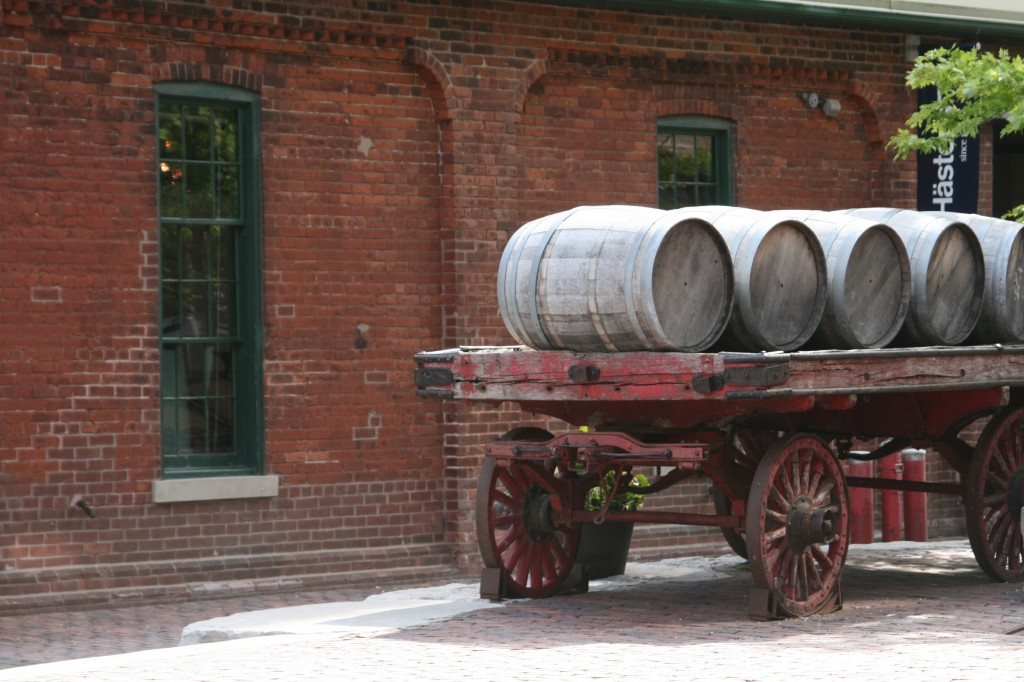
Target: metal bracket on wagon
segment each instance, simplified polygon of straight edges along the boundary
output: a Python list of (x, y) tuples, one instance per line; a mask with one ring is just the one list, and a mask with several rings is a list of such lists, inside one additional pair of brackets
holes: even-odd
[(780, 363), (772, 365), (741, 367), (729, 367), (724, 370), (724, 376), (726, 384), (731, 385), (766, 388), (784, 383), (789, 377), (789, 363)]

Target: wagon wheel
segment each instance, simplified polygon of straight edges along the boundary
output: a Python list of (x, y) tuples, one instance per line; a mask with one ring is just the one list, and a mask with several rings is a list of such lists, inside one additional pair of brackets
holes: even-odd
[[(735, 440), (736, 444), (734, 462), (748, 481), (752, 478), (762, 456), (772, 442), (778, 439), (774, 432), (755, 431), (743, 429), (736, 432)], [(745, 529), (722, 527), (721, 532), (728, 545), (739, 556), (747, 560), (748, 556)], [(732, 502), (723, 492), (716, 487), (712, 487), (713, 499), (716, 515), (730, 515), (732, 511)]]
[(1024, 408), (1019, 407), (997, 414), (986, 426), (975, 448), (968, 472), (965, 493), (966, 524), (971, 547), (979, 565), (987, 575), (1000, 582), (1019, 582), (1024, 580), (1024, 557), (1021, 533), (1021, 511), (1024, 500)]
[(771, 591), (778, 611), (789, 616), (806, 616), (832, 609), (839, 595), (840, 577), (848, 547), (848, 492), (839, 462), (825, 442), (815, 436), (795, 434), (779, 440), (767, 450), (756, 471), (748, 500), (746, 533), (752, 573), (756, 586)]
[[(500, 466), (494, 458), (486, 457), (478, 484), (476, 521), (478, 542), (485, 567), (504, 569), (506, 584), (510, 592), (522, 597), (541, 598), (555, 594), (567, 579), (573, 566), (579, 545), (579, 527), (555, 526), (551, 518), (552, 501), (559, 496), (552, 494), (559, 482), (541, 467), (528, 462), (512, 462)], [(552, 436), (539, 429), (510, 431), (502, 440), (547, 440)]]

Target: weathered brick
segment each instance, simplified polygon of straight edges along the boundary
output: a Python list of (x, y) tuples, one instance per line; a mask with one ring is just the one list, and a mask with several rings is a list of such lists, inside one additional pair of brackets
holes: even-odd
[[(39, 592), (180, 586), (183, 578), (143, 563), (191, 560), (197, 581), (405, 568), (407, 542), (428, 547), (416, 562), (477, 571), (472, 502), (483, 443), (519, 423), (566, 426), (510, 407), (482, 409), (423, 401), (412, 390), (411, 357), (417, 351), (457, 345), (511, 343), (495, 307), (494, 274), (504, 243), (522, 223), (579, 204), (655, 203), (653, 147), (658, 116), (695, 113), (737, 122), (737, 198), (740, 205), (774, 209), (782, 196), (796, 209), (910, 203), (915, 189), (912, 167), (890, 162), (881, 146), (912, 109), (900, 34), (750, 23), (669, 14), (621, 13), (530, 4), (390, 3), (385, 11), (343, 4), (235, 2), (233, 13), (191, 2), (163, 2), (157, 12), (122, 2), (32, 3), (14, 0), (0, 13), (0, 194), (4, 202), (0, 269), (0, 469), (4, 491), (3, 527), (0, 563), (17, 573), (36, 571)], [(260, 93), (261, 107), (267, 470), (283, 477), (279, 498), (156, 506), (150, 502), (150, 482), (160, 477), (154, 83), (176, 79), (207, 79)], [(649, 534), (651, 546), (666, 554), (710, 542), (717, 529), (658, 530)], [(58, 573), (84, 559), (96, 567), (136, 565), (136, 575), (75, 580)], [(798, 94), (813, 89), (840, 98), (844, 111), (833, 120), (805, 108)], [(692, 483), (657, 504), (707, 507), (706, 483)], [(67, 505), (74, 493), (100, 504), (96, 520)], [(318, 562), (290, 563), (283, 556), (325, 549)], [(945, 499), (931, 509), (949, 520), (962, 512)], [(983, 208), (992, 201), (983, 179)], [(928, 475), (949, 476), (935, 464)], [(213, 561), (229, 555), (251, 560)]]

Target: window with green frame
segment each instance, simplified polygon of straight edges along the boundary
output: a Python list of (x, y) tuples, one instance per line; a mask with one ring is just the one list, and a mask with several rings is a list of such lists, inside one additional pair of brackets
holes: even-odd
[(157, 84), (157, 159), (160, 272), (159, 300), (161, 431), (163, 478), (262, 473), (263, 435), (261, 354), (261, 282), (258, 143), (258, 96), (253, 92), (207, 83), (177, 82)]
[(661, 117), (658, 122), (657, 141), (658, 206), (666, 210), (690, 206), (707, 205), (730, 205), (734, 202), (733, 191), (733, 124), (727, 120), (708, 117), (682, 116)]

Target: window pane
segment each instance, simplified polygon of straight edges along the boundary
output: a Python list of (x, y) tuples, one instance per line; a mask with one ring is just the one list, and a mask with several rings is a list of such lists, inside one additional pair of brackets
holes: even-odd
[(184, 337), (201, 338), (209, 336), (209, 312), (208, 283), (187, 283), (182, 285), (182, 296), (183, 316), (182, 333)]
[(695, 205), (716, 205), (720, 203), (715, 185), (703, 185), (698, 189), (696, 203)]
[(180, 234), (180, 250), (182, 262), (180, 270), (180, 278), (189, 280), (206, 279), (209, 275), (206, 240), (207, 230), (206, 226), (181, 226), (179, 230)]
[(696, 179), (696, 163), (695, 158), (696, 154), (695, 143), (695, 138), (687, 135), (686, 136), (676, 135), (675, 147), (676, 151), (675, 155), (676, 177), (677, 182), (687, 181), (691, 182)]
[(233, 280), (236, 275), (235, 252), (235, 228), (231, 226), (211, 226), (210, 231), (212, 278), (220, 280)]
[(213, 317), (210, 336), (223, 337), (232, 337), (236, 335), (235, 285), (231, 283), (213, 284), (213, 295), (214, 305), (212, 313)]
[(695, 140), (696, 171), (698, 179), (702, 182), (714, 182), (714, 167), (712, 149), (712, 141), (710, 137), (706, 136), (700, 136), (693, 139)]
[(164, 283), (161, 292), (162, 313), (161, 328), (161, 335), (166, 338), (180, 338), (182, 334), (180, 303), (180, 289), (178, 283)]
[(177, 361), (177, 347), (164, 343), (161, 347), (161, 379), (160, 388), (162, 400), (161, 431), (161, 444), (164, 451), (174, 452), (178, 451), (178, 418), (176, 412), (178, 404), (175, 399), (178, 374)]
[(198, 163), (188, 163), (185, 168), (186, 190), (186, 217), (193, 218), (213, 218), (213, 197), (212, 171), (210, 165)]
[(211, 111), (209, 107), (201, 106), (184, 106), (186, 140), (185, 145), (186, 158), (190, 160), (211, 160)]
[(669, 210), (677, 208), (675, 200), (674, 184), (668, 183), (659, 183), (658, 188), (658, 207), (664, 210)]
[(224, 162), (234, 162), (238, 160), (237, 149), (238, 145), (237, 140), (238, 135), (237, 112), (230, 110), (221, 110), (217, 112), (215, 144), (216, 160)]
[(183, 165), (176, 163), (160, 162), (160, 211), (161, 217), (181, 217), (183, 213), (184, 199)]
[(159, 136), (159, 153), (161, 159), (181, 159), (183, 155), (181, 106), (177, 104), (162, 103), (159, 112), (160, 121)]
[(160, 232), (160, 247), (161, 277), (164, 279), (178, 279), (180, 270), (179, 235), (179, 230), (176, 225), (168, 224), (162, 224)]
[(234, 427), (233, 398), (211, 400), (210, 452), (227, 453), (234, 451)]
[(222, 165), (218, 167), (215, 178), (216, 182), (215, 194), (217, 202), (216, 207), (216, 217), (230, 219), (240, 219), (240, 204), (238, 170), (235, 166)]

